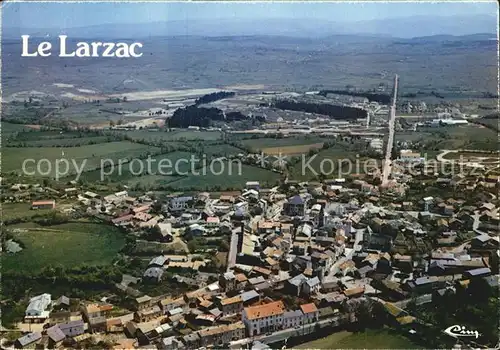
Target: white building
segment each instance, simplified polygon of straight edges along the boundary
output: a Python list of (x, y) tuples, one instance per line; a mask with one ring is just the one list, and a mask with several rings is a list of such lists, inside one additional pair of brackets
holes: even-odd
[(468, 124), (468, 121), (464, 119), (441, 118), (440, 118), (438, 119), (433, 119), (431, 122), (431, 126), (435, 126), (434, 127), (443, 125), (445, 126), (464, 125)]
[(30, 302), (25, 312), (26, 317), (27, 316), (41, 316), (50, 305), (51, 303), (51, 295), (47, 293), (45, 293), (34, 297), (30, 299)]
[(247, 214), (248, 210), (248, 202), (243, 201), (245, 202), (240, 202), (235, 204), (234, 207), (235, 215), (238, 216), (244, 216)]
[(172, 211), (181, 211), (187, 208), (191, 202), (192, 202), (193, 198), (192, 196), (184, 196), (180, 197), (177, 197), (170, 199), (169, 204), (169, 210)]
[(412, 150), (401, 150), (400, 154), (399, 161), (407, 163), (420, 163), (425, 161), (425, 157), (421, 157), (421, 154), (417, 152), (413, 152)]
[(302, 322), (303, 314), (301, 310), (295, 310), (293, 311), (288, 311), (283, 314), (284, 326), (285, 330), (287, 328), (294, 328), (302, 325)]
[(376, 151), (382, 153), (383, 149), (383, 140), (379, 138), (375, 138), (370, 140), (370, 148), (371, 148)]
[(266, 304), (260, 305), (245, 308), (242, 314), (242, 320), (245, 325), (248, 332), (249, 336), (253, 336), (269, 332), (273, 332), (283, 328), (283, 316), (285, 311), (285, 307), (282, 301), (277, 301)]
[(317, 308), (314, 303), (308, 303), (310, 304), (305, 304), (300, 306), (303, 316), (303, 321), (301, 321), (305, 324), (308, 324), (319, 321), (319, 312)]

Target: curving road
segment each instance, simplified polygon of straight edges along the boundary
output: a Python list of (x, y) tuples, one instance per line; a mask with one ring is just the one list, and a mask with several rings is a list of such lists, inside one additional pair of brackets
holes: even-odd
[(393, 148), (394, 140), (395, 127), (396, 111), (396, 104), (398, 85), (398, 76), (396, 73), (394, 80), (394, 88), (392, 102), (390, 109), (389, 122), (389, 134), (385, 157), (381, 185), (383, 187), (387, 186), (390, 174), (392, 170), (392, 166), (391, 157)]

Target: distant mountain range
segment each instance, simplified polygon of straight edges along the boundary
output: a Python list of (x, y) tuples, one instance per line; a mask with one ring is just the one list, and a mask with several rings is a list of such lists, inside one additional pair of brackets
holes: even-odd
[(480, 15), (469, 16), (419, 16), (378, 20), (351, 22), (332, 21), (304, 19), (272, 19), (240, 20), (236, 19), (216, 20), (183, 20), (135, 24), (106, 24), (75, 28), (58, 29), (24, 28), (3, 28), (3, 39), (15, 39), (26, 33), (34, 37), (56, 36), (64, 34), (74, 38), (109, 39), (127, 38), (134, 39), (153, 36), (207, 36), (211, 37), (228, 36), (263, 35), (319, 38), (340, 35), (353, 35), (367, 37), (402, 38), (406, 39), (418, 37), (423, 40), (455, 40), (456, 36), (468, 36), (474, 34), (471, 39), (478, 33), (493, 33), (480, 35), (496, 38), (496, 16)]

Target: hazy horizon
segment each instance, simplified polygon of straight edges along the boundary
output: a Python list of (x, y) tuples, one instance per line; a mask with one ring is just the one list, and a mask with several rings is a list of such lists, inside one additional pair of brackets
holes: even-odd
[[(59, 3), (43, 2), (18, 2), (2, 4), (2, 21), (4, 30), (19, 28), (25, 30), (39, 29), (44, 30), (55, 29), (60, 30), (99, 26), (111, 26), (136, 25), (179, 21), (183, 22), (218, 21), (279, 20), (316, 20), (321, 23), (342, 24), (353, 24), (357, 22), (378, 21), (397, 21), (414, 17), (440, 17), (446, 22), (456, 17), (472, 17), (477, 16), (498, 17), (498, 6), (496, 1), (482, 2), (396, 2), (392, 3), (356, 2), (343, 3), (337, 2), (256, 2), (252, 3), (240, 2), (186, 2), (143, 3), (137, 2), (104, 2), (96, 3), (74, 2)], [(490, 29), (496, 33), (496, 25)], [(470, 31), (474, 33), (474, 23)], [(161, 31), (161, 27), (156, 30)]]

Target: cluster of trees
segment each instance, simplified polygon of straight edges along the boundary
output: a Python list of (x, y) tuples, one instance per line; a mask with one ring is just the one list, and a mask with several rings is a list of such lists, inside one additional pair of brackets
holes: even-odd
[(359, 108), (345, 106), (341, 106), (329, 104), (321, 104), (302, 102), (297, 102), (285, 100), (272, 103), (272, 107), (277, 108), (284, 110), (289, 110), (306, 112), (311, 113), (320, 114), (329, 116), (334, 119), (350, 119), (367, 118), (367, 111)]
[(48, 211), (40, 212), (39, 214), (22, 216), (6, 219), (2, 222), (5, 226), (27, 222), (33, 222), (43, 226), (47, 226), (60, 224), (70, 222), (70, 217), (54, 210), (52, 210), (47, 212)]
[(62, 213), (55, 210), (53, 210), (48, 213), (42, 216), (32, 219), (32, 221), (39, 225), (44, 226), (58, 225), (61, 224), (69, 222), (70, 218), (66, 215)]
[(321, 90), (318, 94), (326, 97), (329, 94), (346, 95), (358, 97), (363, 97), (367, 98), (371, 102), (377, 102), (381, 104), (390, 104), (391, 100), (391, 96), (387, 94), (380, 93), (366, 92), (360, 92), (345, 90)]
[(47, 143), (27, 142), (9, 142), (5, 147), (14, 148), (33, 147), (37, 147), (41, 148), (46, 147), (65, 148), (78, 147), (89, 145), (99, 144), (117, 141), (115, 137), (110, 136), (103, 139), (94, 139), (90, 138), (79, 141), (68, 143), (62, 142), (58, 143), (55, 138), (54, 142)]
[(236, 112), (230, 112), (226, 114), (226, 121), (240, 121), (248, 119), (249, 118), (240, 112), (234, 111)]
[(225, 115), (222, 110), (213, 107), (209, 108), (199, 107), (194, 105), (183, 108), (180, 108), (175, 111), (171, 118), (166, 119), (166, 123), (168, 128), (176, 127), (181, 128), (186, 128), (190, 126), (209, 127), (214, 121), (229, 122), (238, 122), (252, 120), (250, 121), (264, 122), (265, 118), (262, 116), (256, 116), (251, 118), (238, 111), (229, 112)]
[(216, 120), (220, 121), (224, 120), (224, 115), (221, 109), (215, 108), (200, 108), (196, 106), (187, 106), (189, 107), (181, 108), (177, 109), (171, 117), (166, 120), (168, 127), (186, 128), (190, 126), (209, 127), (212, 121)]
[(77, 267), (70, 268), (66, 268), (62, 266), (46, 266), (42, 270), (29, 272), (12, 270), (5, 271), (2, 276), (2, 297), (7, 299), (22, 300), (26, 295), (26, 291), (31, 290), (34, 295), (45, 292), (48, 290), (56, 290), (61, 293), (67, 293), (74, 297), (80, 297), (84, 298), (90, 295), (86, 293), (93, 293), (93, 291), (107, 289), (113, 284), (121, 280), (122, 272), (120, 268), (112, 265), (102, 266), (92, 266), (83, 264)]
[(431, 304), (418, 306), (412, 301), (408, 306), (408, 312), (433, 326), (420, 332), (421, 338), (432, 348), (449, 348), (454, 344), (455, 340), (442, 332), (442, 325), (452, 325), (457, 324), (465, 326), (468, 330), (476, 330), (482, 335), (477, 339), (472, 339), (477, 343), (493, 347), (498, 343), (498, 329), (499, 323), (498, 318), (499, 300), (498, 288), (490, 286), (483, 278), (473, 278), (466, 289), (457, 289), (455, 293), (451, 292), (447, 293), (437, 302)]
[(5, 113), (2, 117), (2, 121), (16, 124), (38, 124), (41, 118), (45, 117), (49, 113), (56, 110), (52, 108), (38, 107), (29, 107), (29, 106), (23, 110), (22, 113), (16, 113), (16, 111), (11, 111), (11, 113)]
[(204, 95), (195, 100), (195, 105), (196, 105), (213, 102), (222, 99), (229, 97), (231, 97), (235, 95), (235, 93), (233, 92), (219, 91), (221, 92), (217, 92)]

